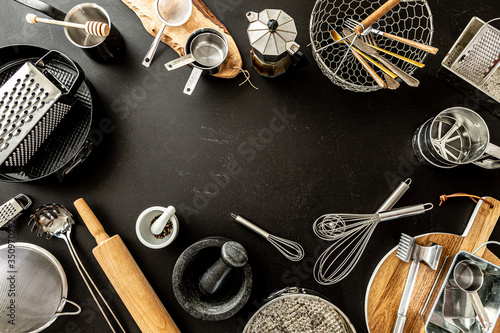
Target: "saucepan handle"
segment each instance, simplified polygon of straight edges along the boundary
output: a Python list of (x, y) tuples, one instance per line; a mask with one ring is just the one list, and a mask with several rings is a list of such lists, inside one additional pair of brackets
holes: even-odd
[(179, 68), (192, 63), (192, 62), (196, 61), (192, 55), (188, 54), (173, 60), (165, 64), (166, 69), (169, 71)]
[(489, 143), (486, 148), (485, 153), (485, 157), (479, 160), (480, 161), (472, 162), (475, 164), (486, 169), (499, 169), (500, 167), (500, 147), (496, 145)]
[(67, 299), (63, 299), (63, 300), (65, 304), (68, 303), (74, 306), (77, 310), (73, 312), (57, 312), (55, 315), (56, 317), (70, 315), (77, 315), (81, 313), (81, 307), (77, 304), (76, 303), (71, 301)]
[(13, 0), (35, 10), (40, 12), (56, 20), (64, 21), (66, 14), (58, 9), (50, 5), (38, 0)]

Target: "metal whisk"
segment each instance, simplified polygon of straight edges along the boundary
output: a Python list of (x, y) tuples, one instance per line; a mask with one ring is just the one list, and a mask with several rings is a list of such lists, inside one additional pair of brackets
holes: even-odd
[[(354, 269), (365, 249), (371, 236), (379, 222), (382, 220), (369, 222), (358, 220), (351, 223), (351, 219), (347, 220), (345, 216), (350, 214), (326, 214), (317, 219), (313, 225), (313, 229), (316, 235), (322, 239), (335, 242), (323, 252), (317, 260), (314, 267), (314, 277), (317, 282), (324, 285), (329, 285), (334, 284), (342, 280)], [(377, 213), (391, 209), (408, 189), (412, 179), (408, 179), (401, 183), (378, 209)], [(391, 219), (419, 214), (425, 211), (425, 205), (418, 205), (372, 215), (372, 217), (388, 213), (401, 213), (401, 215), (383, 219), (384, 221)], [(401, 210), (406, 210), (409, 208), (411, 212), (415, 209), (414, 213), (406, 214)], [(367, 217), (366, 213), (360, 216)]]
[(272, 235), (267, 232), (246, 219), (238, 215), (231, 213), (231, 217), (234, 217), (235, 221), (244, 226), (255, 232), (261, 236), (266, 239), (275, 247), (287, 258), (292, 261), (299, 261), (304, 258), (304, 250), (302, 246), (296, 242)]

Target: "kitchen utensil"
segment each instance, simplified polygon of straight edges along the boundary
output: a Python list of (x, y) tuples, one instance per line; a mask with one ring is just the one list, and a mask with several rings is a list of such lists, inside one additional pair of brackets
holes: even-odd
[[(391, 83), (396, 81), (393, 80), (398, 77), (396, 75), (385, 67), (381, 65), (370, 57), (355, 47), (351, 45), (352, 49), (354, 50), (353, 53), (355, 52), (360, 55), (369, 62), (373, 65), (382, 70), (382, 71), (386, 76), (386, 82), (387, 80), (387, 76), (391, 78), (392, 80), (389, 79)], [(332, 26), (330, 31), (332, 38), (334, 41), (338, 41), (341, 43), (345, 43), (346, 37), (341, 37)]]
[(294, 287), (288, 287), (276, 292), (275, 292), (266, 299), (268, 302), (255, 312), (244, 328), (243, 333), (280, 332), (331, 333), (355, 333), (356, 331), (354, 327), (346, 315), (336, 306), (330, 301), (322, 295), (309, 289)]
[[(360, 39), (356, 39), (353, 37), (348, 37), (349, 42), (350, 42), (355, 46), (364, 52), (368, 54), (378, 60), (389, 69), (401, 78), (407, 84), (412, 87), (418, 87), (419, 81), (396, 66), (379, 54), (377, 51), (366, 44)], [(348, 30), (343, 28), (343, 32), (346, 36), (351, 32)]]
[(464, 291), (468, 294), (481, 325), (486, 331), (489, 331), (491, 324), (487, 314), (477, 292), (482, 286), (484, 281), (484, 275), (479, 266), (471, 260), (464, 260), (457, 263), (453, 271), (453, 279), (450, 280), (450, 284), (454, 287), (456, 287)]
[(26, 195), (22, 194), (18, 194), (18, 195), (8, 201), (0, 206), (0, 228), (2, 227), (11, 221), (15, 220), (18, 217), (26, 210), (31, 206), (32, 202), (30, 198)]
[(164, 32), (167, 26), (179, 26), (187, 22), (192, 12), (192, 0), (156, 0), (154, 5), (155, 7), (158, 19), (163, 23), (148, 51), (142, 63), (146, 67), (150, 66), (154, 55)]
[[(351, 45), (350, 44), (346, 44), (350, 49), (352, 53), (356, 58), (361, 63), (364, 68), (377, 83), (380, 87), (386, 88), (387, 86), (386, 82), (383, 80), (363, 58), (364, 58), (368, 57), (363, 53), (361, 53), (358, 49), (351, 47)], [(330, 30), (332, 37), (332, 39), (339, 42), (344, 43), (343, 39), (333, 28)], [(370, 58), (372, 64), (378, 64)]]
[(489, 21), (484, 24), (454, 61), (451, 66), (452, 70), (471, 81), (475, 85), (480, 86), (488, 80), (500, 65), (500, 31), (489, 24), (492, 22), (500, 20), (500, 17)]
[(486, 22), (477, 17), (472, 17), (468, 24), (463, 30), (460, 35), (441, 62), (441, 67), (437, 73), (436, 76), (450, 84), (456, 88), (474, 102), (485, 108), (493, 114), (500, 118), (500, 71), (496, 70), (492, 72), (490, 77), (481, 85), (476, 84), (465, 76), (453, 70), (451, 66), (475, 36), (479, 33)]
[[(365, 301), (365, 314), (368, 332), (390, 332), (395, 318), (409, 270), (409, 266), (396, 257), (397, 246), (384, 256), (376, 267), (370, 279), (367, 289)], [(431, 242), (443, 245), (442, 257), (453, 257), (461, 250), (472, 252), (489, 238), (500, 215), (500, 201), (488, 197), (492, 202), (495, 208), (491, 208), (489, 204), (479, 201), (468, 223), (463, 221), (467, 225), (462, 236), (442, 233), (431, 233), (415, 237), (417, 244), (427, 244)], [(405, 332), (425, 333), (425, 325), (434, 307), (430, 306), (423, 310), (426, 304), (434, 304), (438, 298), (442, 301), (439, 288), (433, 290), (433, 286), (444, 286), (445, 274), (440, 275), (438, 271), (433, 271), (427, 265), (422, 265), (412, 296), (411, 307), (407, 310)], [(498, 265), (500, 260), (484, 247), (477, 254)], [(440, 270), (447, 273), (453, 260), (447, 260)], [(457, 219), (456, 223), (463, 223)], [(500, 329), (500, 325), (495, 329)], [(431, 332), (430, 327), (427, 332)]]
[(218, 292), (222, 289), (222, 286), (226, 281), (233, 268), (241, 268), (248, 262), (248, 256), (246, 250), (241, 244), (233, 241), (228, 241), (221, 247), (221, 256), (203, 275), (200, 280), (199, 287), (201, 291), (207, 295), (212, 295)]
[(218, 63), (214, 61), (209, 63), (216, 65), (210, 66), (204, 66), (196, 61), (191, 64), (193, 68), (186, 84), (183, 92), (186, 94), (191, 95), (194, 90), (199, 79), (202, 74), (211, 75), (218, 73), (222, 65), (225, 61), (227, 56), (228, 49), (228, 45), (227, 40), (224, 34), (217, 30), (212, 28), (207, 27), (198, 29), (191, 33), (186, 41), (185, 46), (185, 50), (186, 54), (192, 53), (191, 46), (193, 41), (198, 35), (205, 34), (214, 34), (221, 38), (224, 42), (224, 46), (218, 45), (223, 48), (218, 50), (221, 52), (214, 52), (213, 55), (217, 57)]
[(93, 253), (96, 259), (142, 332), (149, 333), (160, 331), (170, 333), (178, 333), (180, 332), (130, 253), (118, 234), (109, 238), (99, 221), (83, 199), (78, 199), (74, 204), (76, 208), (90, 232), (96, 240), (98, 245), (93, 249)]
[(415, 239), (403, 233), (400, 240), (396, 256), (403, 261), (406, 262), (412, 261), (403, 292), (392, 332), (395, 333), (399, 333), (403, 332), (406, 320), (406, 316), (416, 281), (421, 261), (425, 263), (433, 270), (437, 269), (440, 259), (443, 247), (440, 245), (433, 243), (428, 244), (428, 246), (423, 246), (416, 244)]
[(152, 224), (150, 228), (152, 233), (155, 235), (160, 235), (168, 222), (175, 213), (175, 208), (172, 206), (168, 206), (161, 216)]
[[(89, 137), (92, 121), (93, 97), (87, 82), (83, 81), (79, 84), (74, 84), (81, 73), (73, 62), (63, 55), (55, 51), (50, 52), (43, 48), (27, 45), (14, 45), (0, 48), (0, 85), (2, 85), (27, 62), (36, 63), (41, 66), (40, 58), (46, 56), (43, 63), (42, 71), (48, 72), (66, 87), (74, 86), (74, 93), (68, 94), (66, 100), (56, 103), (20, 144), (9, 158), (11, 162), (8, 167), (4, 165), (0, 166), (0, 179), (10, 181), (28, 181), (41, 178), (58, 172), (59, 182), (78, 165), (82, 163), (89, 154), (92, 146)], [(52, 134), (47, 137), (47, 130), (53, 130)]]
[(458, 329), (464, 333), (468, 333), (471, 327), (475, 322), (475, 314), (470, 302), (467, 293), (448, 284), (444, 290), (443, 304), (442, 311), (443, 317), (447, 323)]
[(492, 169), (500, 168), (500, 147), (490, 143), (490, 138), (488, 126), (482, 118), (475, 112), (469, 109), (461, 107), (452, 107), (441, 112), (434, 118), (426, 122), (415, 133), (412, 142), (413, 149), (419, 161), (424, 164), (444, 168), (449, 168), (464, 164), (473, 163), (483, 168)]
[(324, 240), (334, 240), (345, 237), (351, 234), (356, 233), (363, 229), (372, 225), (381, 222), (422, 214), (432, 209), (434, 207), (430, 202), (425, 204), (422, 204), (393, 209), (374, 214), (326, 214), (319, 217), (313, 224), (313, 229), (318, 237)]
[[(340, 32), (344, 28), (347, 17), (360, 21), (367, 17), (383, 4), (383, 0), (367, 1), (329, 0), (317, 0), (312, 11), (310, 25), (310, 37), (313, 56), (324, 75), (328, 77), (333, 83), (345, 89), (357, 92), (367, 92), (379, 90), (379, 85), (364, 70), (355, 58), (349, 54), (349, 49), (332, 41), (330, 34), (331, 27)], [(402, 1), (395, 10), (390, 11), (377, 21), (376, 28), (386, 32), (395, 34), (427, 44), (431, 42), (434, 29), (432, 20), (432, 16), (427, 0), (418, 0), (416, 1)], [(382, 38), (377, 40), (379, 47), (391, 52), (399, 54), (407, 58), (423, 63), (429, 53), (405, 45), (390, 39)], [(418, 68), (400, 59), (391, 59), (394, 64), (410, 75)], [(342, 59), (347, 54), (344, 63), (340, 66)]]
[[(17, 242), (0, 246), (0, 288), (3, 292), (0, 301), (0, 331), (6, 333), (40, 332), (50, 326), (58, 317), (70, 315), (77, 315), (82, 311), (79, 305), (67, 299), (68, 287), (66, 276), (63, 268), (59, 262), (50, 252), (33, 244)], [(72, 305), (77, 309), (72, 312), (62, 312), (67, 303)], [(15, 259), (11, 259), (14, 251)]]
[(252, 48), (250, 52), (251, 56), (252, 67), (262, 76), (273, 78), (283, 74), (292, 66), (296, 68), (300, 68), (305, 66), (309, 63), (303, 54), (299, 49), (301, 47), (295, 41), (297, 33), (295, 22), (290, 16), (280, 9), (265, 9), (259, 13), (250, 11), (245, 14), (250, 23), (247, 29), (248, 38)]
[(37, 209), (31, 217), (29, 222), (32, 226), (31, 231), (34, 232), (38, 227), (37, 236), (41, 237), (43, 233), (47, 233), (46, 238), (50, 240), (53, 236), (64, 240), (79, 272), (94, 300), (109, 326), (112, 331), (115, 332), (114, 328), (105, 312), (94, 293), (92, 286), (97, 293), (123, 332), (126, 332), (90, 276), (81, 261), (71, 240), (71, 234), (72, 226), (75, 222), (71, 213), (64, 206), (57, 204), (48, 204)]
[(93, 3), (85, 3), (77, 5), (71, 9), (67, 14), (39, 0), (14, 0), (17, 2), (43, 13), (56, 20), (63, 21), (71, 23), (84, 24), (88, 21), (92, 21), (101, 22), (108, 25), (110, 29), (108, 36), (96, 36), (90, 35), (81, 29), (72, 27), (64, 27), (64, 31), (67, 38), (71, 43), (79, 48), (88, 56), (97, 62), (108, 63), (117, 60), (122, 55), (124, 48), (124, 44), (122, 36), (114, 24), (112, 24), (108, 13), (101, 7)]
[[(389, 89), (393, 90), (396, 89), (400, 87), (400, 83), (390, 76), (385, 72), (383, 72), (384, 78), (387, 84)], [(361, 40), (366, 43), (370, 40), (374, 46), (376, 43), (371, 34), (368, 35), (367, 36), (363, 35), (361, 36)]]
[[(172, 229), (169, 234), (168, 234), (163, 237), (154, 234), (151, 229), (153, 221), (153, 225), (167, 212), (167, 208), (159, 206), (155, 206), (147, 209), (142, 212), (137, 219), (136, 224), (136, 233), (138, 238), (142, 244), (150, 248), (155, 249), (163, 248), (171, 244), (177, 237), (179, 230), (179, 222), (176, 215), (172, 214), (169, 220), (172, 224)], [(163, 231), (163, 228), (160, 233)], [(165, 224), (163, 224), (164, 228)]]
[(210, 321), (219, 321), (227, 319), (233, 316), (244, 307), (250, 296), (253, 283), (252, 270), (248, 262), (242, 267), (238, 269), (232, 269), (229, 274), (225, 279), (227, 283), (222, 283), (216, 293), (208, 295), (200, 290), (200, 280), (215, 262), (217, 262), (221, 255), (221, 248), (231, 240), (220, 237), (210, 237), (201, 240), (191, 245), (180, 255), (175, 264), (172, 275), (172, 285), (175, 297), (184, 310), (194, 317), (200, 319)]
[(76, 28), (80, 29), (84, 29), (87, 34), (98, 36), (109, 36), (110, 27), (106, 23), (93, 21), (88, 21), (83, 24), (74, 23), (47, 19), (41, 18), (33, 14), (26, 14), (26, 22), (33, 24), (40, 23), (44, 23), (63, 26)]
[[(484, 243), (473, 252), (461, 251), (456, 254), (451, 264), (442, 276), (440, 273), (436, 279), (435, 284), (441, 283), (440, 288), (437, 292), (437, 296), (434, 303), (426, 302), (422, 312), (422, 318), (425, 324), (425, 330), (428, 332), (445, 333), (446, 332), (459, 333), (456, 329), (447, 322), (441, 322), (438, 318), (446, 315), (445, 311), (455, 312), (456, 317), (453, 322), (457, 326), (464, 332), (478, 333), (485, 332), (497, 332), (500, 328), (500, 324), (498, 320), (500, 313), (500, 294), (497, 292), (500, 285), (500, 260), (494, 256), (490, 256), (491, 252), (487, 251), (483, 254), (484, 259), (473, 254), (479, 251), (483, 245), (498, 243), (494, 241), (490, 241)], [(452, 286), (454, 271), (458, 263), (464, 261), (472, 261), (479, 266), (484, 275), (483, 285), (479, 291), (479, 296), (489, 319), (490, 325), (490, 330), (485, 330), (476, 318), (476, 314), (467, 292)], [(454, 309), (447, 309), (446, 296), (452, 293)], [(436, 294), (433, 289), (429, 295), (428, 299), (433, 298)]]
[(238, 215), (231, 213), (231, 217), (235, 219), (236, 222), (244, 226), (258, 234), (269, 241), (272, 245), (276, 248), (288, 259), (292, 261), (299, 261), (303, 259), (304, 255), (304, 251), (301, 245), (293, 241), (278, 237), (270, 234), (246, 219)]
[[(438, 50), (437, 48), (417, 42), (391, 34), (383, 32), (374, 28), (371, 26), (361, 31), (361, 35), (366, 35), (372, 33), (380, 35), (397, 41), (411, 46), (432, 54), (436, 54)], [(357, 33), (361, 27), (361, 23), (349, 17), (345, 22), (345, 26), (349, 28), (351, 31), (356, 32), (359, 36), (359, 33)]]
[(219, 65), (225, 58), (227, 54), (227, 43), (221, 36), (211, 33), (203, 33), (195, 36), (190, 43), (190, 47), (191, 53), (164, 64), (168, 71), (173, 70), (191, 63), (196, 62), (201, 66), (206, 67), (211, 67)]
[[(375, 228), (377, 223), (368, 225), (358, 233), (354, 233), (346, 236), (335, 239), (333, 244), (326, 249), (318, 258), (313, 269), (313, 274), (317, 283), (324, 285), (329, 285), (337, 283), (344, 279), (354, 269), (362, 255)], [(398, 186), (377, 210), (377, 213), (386, 210), (391, 209), (409, 188), (412, 179), (407, 179)], [(318, 236), (318, 230), (313, 226), (314, 233)]]

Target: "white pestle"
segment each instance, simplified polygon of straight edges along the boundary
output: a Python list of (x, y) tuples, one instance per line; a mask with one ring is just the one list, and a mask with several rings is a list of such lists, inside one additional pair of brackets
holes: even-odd
[(154, 235), (160, 235), (164, 229), (166, 225), (176, 210), (173, 206), (168, 206), (161, 216), (151, 225), (150, 230)]

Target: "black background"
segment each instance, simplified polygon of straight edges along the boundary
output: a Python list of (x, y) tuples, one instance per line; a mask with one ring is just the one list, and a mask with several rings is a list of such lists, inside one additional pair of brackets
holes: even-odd
[[(136, 15), (119, 1), (95, 1), (106, 9), (126, 40), (126, 56), (118, 63), (106, 65), (96, 64), (66, 40), (62, 28), (48, 25), (28, 25), (24, 19), (25, 14), (32, 11), (12, 1), (3, 0), (0, 10), (0, 45), (31, 44), (62, 51), (79, 63), (98, 92), (102, 104), (97, 119), (109, 118), (114, 126), (88, 162), (62, 183), (55, 179), (23, 184), (1, 183), (0, 201), (4, 202), (20, 192), (30, 195), (35, 201), (35, 207), (52, 202), (60, 203), (74, 211), (73, 200), (85, 198), (110, 235), (120, 235), (182, 332), (239, 332), (265, 296), (288, 285), (300, 285), (323, 293), (348, 315), (359, 332), (366, 332), (364, 297), (371, 274), (382, 257), (398, 243), (401, 232), (416, 235), (432, 232), (462, 233), (475, 205), (466, 199), (454, 199), (437, 208), (439, 194), (462, 192), (498, 197), (499, 173), (472, 166), (465, 166), (449, 170), (432, 169), (415, 163), (410, 143), (413, 132), (422, 123), (448, 107), (463, 106), (476, 110), (489, 124), (493, 143), (500, 143), (499, 120), (435, 76), (441, 61), (473, 15), (487, 20), (500, 15), (499, 1), (429, 0), (434, 17), (435, 31), (433, 44), (440, 49), (438, 54), (427, 58), (425, 67), (414, 74), (421, 82), (419, 89), (401, 85), (401, 89), (366, 94), (347, 92), (334, 85), (322, 74), (310, 54), (308, 28), (313, 1), (270, 1), (206, 0), (207, 5), (232, 33), (258, 91), (248, 85), (238, 86), (244, 77), (227, 80), (203, 77), (191, 97), (181, 92), (190, 72), (188, 67), (167, 73), (162, 64), (178, 56), (162, 43), (149, 70), (140, 64), (153, 39), (144, 29)], [(219, 322), (204, 322), (191, 317), (179, 306), (172, 292), (171, 275), (176, 259), (186, 247), (204, 237), (215, 235), (228, 237), (243, 244), (248, 251), (255, 281), (250, 301), (234, 318)], [(432, 212), (413, 218), (385, 223), (378, 226), (360, 262), (350, 276), (339, 284), (325, 287), (317, 284), (311, 274), (314, 261), (326, 244), (317, 240), (311, 229), (312, 222), (321, 214), (334, 212), (373, 213), (394, 188), (393, 177), (413, 179), (412, 186), (398, 205), (432, 202), (437, 206)], [(246, 12), (279, 7), (295, 19), (298, 32), (297, 41), (310, 61), (307, 68), (273, 80), (260, 77), (250, 67)], [(49, 250), (61, 261), (69, 280), (69, 299), (84, 306), (82, 315), (57, 319), (47, 332), (98, 332), (108, 330), (105, 321), (96, 309), (63, 241), (58, 239), (46, 240), (29, 233), (26, 214), (16, 223), (17, 241), (35, 243)], [(181, 224), (179, 237), (170, 247), (152, 251), (141, 244), (135, 235), (135, 221), (143, 210), (153, 205), (176, 206)], [(79, 218), (73, 232), (73, 241), (91, 275), (111, 299), (111, 303), (129, 332), (138, 332), (137, 328), (90, 252), (96, 243)], [(233, 222), (230, 212), (241, 214), (274, 234), (300, 242), (306, 250), (305, 260), (296, 264), (288, 261), (263, 239)], [(295, 118), (253, 155), (239, 153), (238, 147), (268, 128), (274, 111), (291, 113)], [(239, 174), (226, 177), (224, 185), (215, 190), (207, 184), (222, 176), (230, 160), (239, 163)], [(50, 3), (65, 12), (75, 5), (77, 1), (59, 0)], [(491, 239), (499, 239), (500, 231), (496, 229)], [(4, 233), (0, 241), (7, 242)]]

